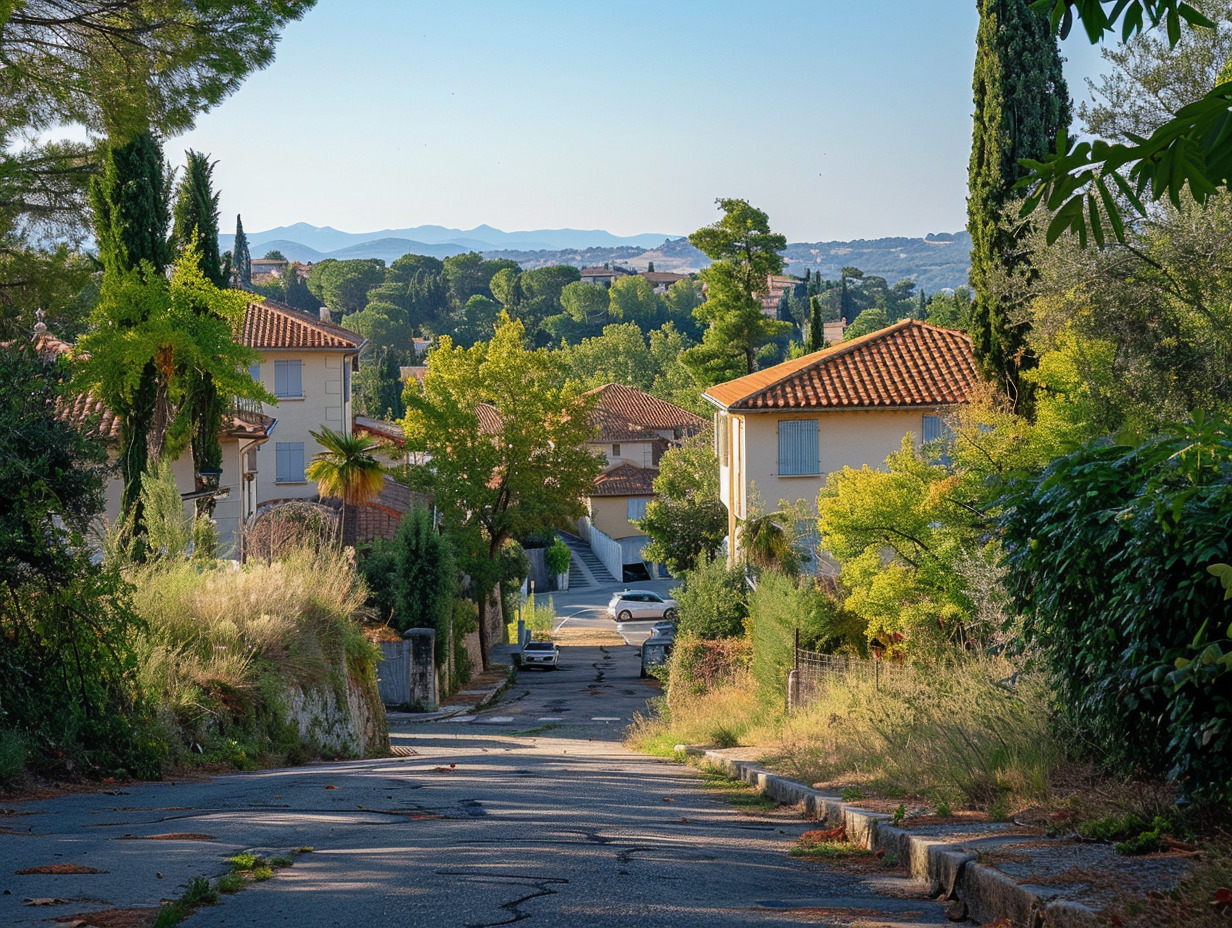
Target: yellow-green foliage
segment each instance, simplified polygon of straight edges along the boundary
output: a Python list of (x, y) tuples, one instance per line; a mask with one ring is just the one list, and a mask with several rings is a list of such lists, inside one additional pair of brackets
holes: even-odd
[(241, 569), (228, 566), (207, 568), (180, 562), (131, 569), (129, 577), (134, 586), (133, 605), (149, 627), (139, 641), (141, 683), (175, 719), (186, 744), (211, 742), (224, 760), (241, 764), (273, 748), (261, 739), (286, 740), (277, 699), (288, 683), (308, 688), (330, 687), (344, 697), (348, 674), (365, 684), (373, 677), (378, 653), (355, 622), (367, 595), (351, 561), (331, 551), (302, 551), (270, 564), (250, 564)]
[(534, 601), (528, 601), (523, 610), (523, 616), (526, 627), (534, 632), (550, 632), (555, 625), (556, 615), (553, 598), (549, 596), (545, 598), (538, 598)]
[(809, 782), (857, 779), (879, 787), (915, 794), (931, 793), (975, 805), (990, 805), (1007, 795), (1024, 801), (1042, 798), (1060, 751), (1049, 727), (1048, 694), (1041, 680), (1020, 673), (1014, 686), (1004, 681), (1015, 678), (1015, 669), (1008, 661), (963, 659), (943, 665), (920, 665), (911, 673), (883, 674), (879, 687), (869, 678), (833, 682), (807, 708), (782, 716), (748, 735), (751, 742), (766, 745), (777, 769)]

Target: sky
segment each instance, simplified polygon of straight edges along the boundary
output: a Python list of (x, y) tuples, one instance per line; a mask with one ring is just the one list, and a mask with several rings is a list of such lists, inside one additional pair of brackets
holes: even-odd
[[(273, 65), (250, 76), (240, 90), (166, 146), (169, 161), (182, 165), (184, 148), (208, 152), (215, 160), (224, 232), (240, 212), (249, 232), (300, 222), (355, 232), (433, 224), (465, 230), (484, 223), (509, 231), (548, 228), (603, 229), (616, 234), (686, 234), (718, 218), (717, 197), (742, 197), (768, 213), (772, 228), (796, 242), (922, 235), (964, 228), (976, 27), (975, 0), (663, 0), (614, 4), (583, 0), (321, 0), (315, 8), (285, 30)], [(1083, 78), (1099, 74), (1101, 61), (1077, 31), (1063, 46), (1072, 97), (1086, 97)]]

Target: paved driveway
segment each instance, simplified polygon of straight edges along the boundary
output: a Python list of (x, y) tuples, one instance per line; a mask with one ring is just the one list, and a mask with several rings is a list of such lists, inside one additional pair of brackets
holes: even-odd
[[(888, 870), (847, 872), (787, 857), (791, 840), (810, 825), (791, 812), (745, 815), (704, 789), (691, 769), (631, 753), (620, 742), (623, 729), (658, 688), (639, 679), (634, 647), (564, 647), (561, 670), (524, 672), (500, 702), (485, 712), (444, 722), (397, 725), (391, 734), (397, 758), (232, 775), (203, 783), (163, 784), (21, 804), (0, 843), (0, 925), (42, 925), (51, 917), (121, 905), (151, 904), (179, 894), (190, 876), (222, 874), (225, 857), (247, 847), (273, 851), (309, 844), (316, 849), (273, 877), (190, 917), (187, 928), (234, 926), (496, 926), (520, 922), (548, 926), (797, 926), (803, 924), (902, 926), (945, 924), (940, 905), (918, 898), (918, 888)], [(101, 874), (17, 876), (18, 869), (55, 863), (94, 867)], [(23, 906), (22, 899), (38, 897), (74, 900), (48, 909)]]

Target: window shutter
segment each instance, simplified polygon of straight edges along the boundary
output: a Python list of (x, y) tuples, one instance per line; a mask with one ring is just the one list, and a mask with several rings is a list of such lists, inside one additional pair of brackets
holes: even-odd
[(926, 444), (938, 440), (942, 437), (942, 423), (940, 417), (935, 415), (923, 415), (922, 441)]
[(803, 475), (815, 475), (819, 473), (818, 421), (814, 420), (785, 420), (778, 423), (779, 451), (779, 472), (780, 476)]
[(632, 521), (640, 520), (645, 517), (648, 500), (644, 498), (630, 498), (627, 502), (627, 520)]

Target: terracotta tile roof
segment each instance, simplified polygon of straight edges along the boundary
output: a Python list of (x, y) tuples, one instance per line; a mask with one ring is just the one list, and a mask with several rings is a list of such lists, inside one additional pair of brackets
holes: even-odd
[[(610, 383), (587, 392), (587, 395), (599, 395), (595, 410), (603, 414), (612, 421), (620, 420), (631, 426), (654, 430), (667, 430), (700, 431), (706, 424), (705, 420), (690, 412), (637, 389), (616, 383)], [(602, 427), (603, 421), (595, 420)]]
[(598, 429), (597, 435), (593, 442), (603, 443), (640, 441), (644, 442), (665, 441), (659, 433), (628, 422), (623, 418), (600, 408), (595, 408), (591, 414), (591, 421)]
[(357, 351), (365, 344), (365, 339), (356, 333), (337, 325), (273, 300), (267, 299), (263, 302), (252, 301), (248, 304), (241, 335), (242, 344), (260, 350), (297, 349), (302, 350), (330, 350), (352, 352)]
[(594, 497), (644, 496), (653, 495), (653, 481), (659, 470), (651, 468), (639, 468), (629, 464), (623, 464), (597, 477), (590, 495)]
[(64, 400), (58, 411), (61, 418), (85, 433), (88, 437), (99, 438), (105, 441), (119, 440), (120, 435), (120, 422), (113, 412), (104, 405), (102, 401), (95, 398), (91, 395), (78, 395)]
[(725, 409), (742, 410), (884, 408), (954, 405), (967, 402), (977, 377), (969, 336), (909, 319), (872, 333), (707, 389), (703, 397)]
[(486, 403), (478, 403), (475, 409), (481, 431), (490, 435), (500, 435), (504, 429), (503, 419), (498, 409), (493, 405)]
[(645, 271), (640, 275), (653, 284), (660, 285), (669, 285), (683, 279), (687, 279), (689, 275), (680, 273), (653, 271)]
[(353, 419), (353, 430), (401, 446), (405, 440), (404, 430), (396, 424), (370, 417), (355, 415)]

